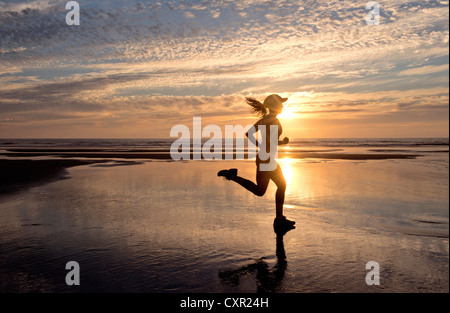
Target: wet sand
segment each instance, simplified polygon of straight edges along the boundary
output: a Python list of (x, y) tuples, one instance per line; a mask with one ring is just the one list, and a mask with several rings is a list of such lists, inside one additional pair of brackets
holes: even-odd
[[(58, 173), (66, 167), (65, 179), (32, 186), (20, 192), (6, 193), (0, 198), (2, 218), (0, 222), (0, 290), (4, 292), (155, 292), (173, 293), (186, 292), (275, 292), (279, 293), (342, 292), (448, 292), (448, 259), (448, 161), (438, 162), (434, 159), (378, 160), (365, 161), (359, 160), (286, 159), (280, 161), (287, 183), (285, 215), (297, 221), (297, 228), (278, 239), (273, 230), (275, 188), (272, 183), (264, 198), (255, 197), (235, 184), (216, 177), (217, 171), (224, 168), (237, 167), (241, 176), (254, 180), (255, 167), (252, 161), (174, 162), (162, 160), (145, 160), (135, 163), (124, 160), (63, 159), (39, 161), (19, 160), (15, 163), (0, 163), (12, 174), (38, 164), (42, 173)], [(65, 264), (73, 260), (79, 262), (81, 269), (81, 285), (73, 288), (65, 284)], [(368, 261), (378, 261), (381, 268), (381, 285), (369, 287), (365, 281)]]
[(76, 166), (85, 165), (107, 161), (93, 161), (74, 159), (48, 159), (42, 160), (20, 159), (0, 159), (0, 171), (2, 174), (0, 180), (0, 195), (11, 192), (20, 191), (33, 186), (37, 186), (57, 180), (64, 179), (67, 175), (66, 169)]

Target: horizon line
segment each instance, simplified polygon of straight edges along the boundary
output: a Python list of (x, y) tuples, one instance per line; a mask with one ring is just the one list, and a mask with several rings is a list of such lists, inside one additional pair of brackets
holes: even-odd
[[(100, 139), (117, 140), (161, 140), (172, 139), (176, 140), (181, 138), (173, 137), (78, 137), (80, 138), (72, 137), (3, 137), (5, 138), (0, 137), (0, 140), (20, 140), (29, 139), (33, 140), (42, 139), (56, 139), (79, 140), (96, 140)], [(290, 140), (309, 139), (449, 139), (449, 136), (445, 137), (439, 136), (432, 137), (427, 136), (423, 137), (299, 137), (290, 139)], [(199, 139), (210, 139), (214, 137), (202, 137)], [(235, 139), (235, 137), (230, 138), (226, 137), (222, 139)], [(196, 136), (189, 139), (198, 139)]]

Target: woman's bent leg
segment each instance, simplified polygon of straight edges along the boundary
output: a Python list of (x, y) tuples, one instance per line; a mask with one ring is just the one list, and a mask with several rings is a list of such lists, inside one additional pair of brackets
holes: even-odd
[(261, 172), (257, 170), (257, 184), (256, 184), (251, 181), (246, 179), (239, 176), (232, 177), (231, 180), (234, 181), (242, 186), (254, 194), (260, 197), (264, 195), (267, 189), (268, 185), (270, 181), (270, 172)]

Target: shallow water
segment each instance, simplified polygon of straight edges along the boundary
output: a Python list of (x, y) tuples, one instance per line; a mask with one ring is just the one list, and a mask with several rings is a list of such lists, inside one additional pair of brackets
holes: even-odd
[[(448, 292), (449, 243), (448, 238), (448, 156), (439, 155), (415, 160), (390, 160), (365, 162), (312, 160), (280, 160), (288, 185), (286, 196), (285, 215), (297, 221), (297, 227), (278, 241), (273, 229), (275, 185), (271, 184), (266, 195), (261, 198), (255, 197), (236, 184), (216, 177), (217, 171), (224, 168), (237, 167), (241, 176), (254, 180), (255, 167), (252, 161), (214, 162), (175, 162), (155, 161), (132, 165), (108, 167), (84, 166), (69, 169), (70, 178), (2, 197), (0, 201), (0, 263), (1, 291), (86, 292), (257, 292)], [(67, 286), (65, 264), (70, 261), (78, 261), (81, 271), (81, 286)], [(380, 286), (367, 286), (365, 264), (376, 260), (380, 265)]]

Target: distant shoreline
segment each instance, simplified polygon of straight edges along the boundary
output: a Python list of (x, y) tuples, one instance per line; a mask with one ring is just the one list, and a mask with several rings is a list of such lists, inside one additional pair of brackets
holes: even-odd
[[(175, 139), (97, 139), (74, 139), (70, 140), (58, 139), (0, 139), (0, 169), (2, 173), (0, 180), (0, 194), (23, 189), (40, 184), (66, 178), (68, 168), (83, 165), (92, 165), (98, 167), (104, 167), (130, 165), (152, 160), (173, 161), (170, 152), (171, 145)], [(440, 154), (449, 153), (448, 138), (404, 139), (399, 138), (379, 139), (308, 139), (292, 140), (288, 146), (280, 146), (278, 153), (278, 159), (300, 160), (301, 159), (358, 161), (415, 159)], [(255, 151), (249, 151), (247, 145), (241, 149), (219, 150), (218, 157), (223, 160), (255, 160)], [(197, 158), (200, 150), (190, 144), (186, 155), (188, 159), (183, 161), (193, 160), (195, 151)], [(200, 160), (205, 160), (203, 153)]]
[[(157, 159), (168, 160), (172, 159), (170, 151), (166, 150), (159, 150), (142, 152), (134, 151), (94, 150), (93, 151), (83, 150), (78, 151), (74, 149), (69, 151), (56, 149), (52, 150), (40, 150), (26, 149), (22, 150), (14, 149), (0, 154), (0, 156), (13, 157), (49, 157), (72, 158), (96, 158), (119, 159)], [(279, 158), (302, 159), (308, 158), (317, 159), (330, 159), (353, 160), (375, 160), (398, 159), (414, 159), (424, 155), (417, 153), (354, 153), (330, 152), (330, 150), (322, 150), (325, 152), (309, 152), (281, 151), (277, 154)], [(236, 151), (228, 155), (229, 160), (236, 160)], [(249, 160), (248, 152), (243, 152), (244, 160)], [(190, 156), (190, 160), (193, 160), (194, 155), (191, 150)], [(225, 160), (227, 155), (222, 152), (222, 159)]]
[[(104, 151), (96, 151), (89, 152), (72, 150), (71, 152), (55, 150), (53, 151), (34, 151), (31, 149), (21, 152), (10, 152), (0, 153), (0, 166), (0, 170), (2, 174), (0, 180), (0, 195), (18, 191), (32, 187), (63, 179), (66, 177), (68, 168), (84, 165), (92, 165), (101, 163), (105, 164), (101, 166), (134, 165), (138, 163), (130, 160), (172, 160), (171, 156), (169, 151), (159, 152), (154, 151), (150, 152), (126, 152)], [(367, 154), (319, 152), (279, 152), (279, 159), (287, 158), (292, 159), (311, 159), (360, 160), (414, 159), (420, 156), (419, 154), (403, 154), (375, 153)], [(246, 152), (243, 159), (249, 160)], [(236, 153), (233, 153), (233, 160), (236, 160)], [(110, 165), (103, 163), (116, 162)], [(189, 159), (193, 159), (192, 152)], [(41, 159), (46, 156), (50, 159)], [(225, 153), (222, 156), (225, 161)], [(121, 158), (124, 161), (116, 161)]]

